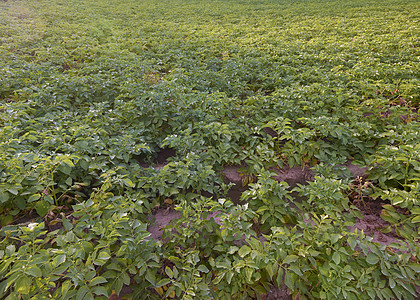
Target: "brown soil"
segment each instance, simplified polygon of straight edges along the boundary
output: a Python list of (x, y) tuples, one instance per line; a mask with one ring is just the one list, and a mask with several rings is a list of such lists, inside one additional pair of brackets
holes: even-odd
[(232, 199), (230, 200), (236, 204), (240, 203), (240, 198), (243, 192), (249, 189), (249, 186), (243, 184), (243, 177), (238, 170), (244, 166), (228, 166), (222, 171), (223, 175), (223, 180), (225, 184), (233, 183), (234, 185), (229, 190), (226, 196), (226, 198)]
[(157, 209), (153, 214), (153, 215), (150, 220), (151, 221), (151, 225), (149, 226), (148, 230), (151, 234), (151, 238), (155, 240), (157, 240), (161, 239), (163, 233), (163, 229), (168, 225), (171, 223), (170, 222), (179, 218), (180, 218), (181, 214), (180, 212), (169, 209)]
[(262, 300), (289, 300), (293, 299), (288, 288), (283, 283), (281, 287), (280, 288), (276, 287), (272, 287), (269, 292), (261, 297)]
[(176, 155), (176, 151), (174, 149), (170, 148), (166, 148), (160, 150), (157, 155), (156, 162), (159, 165), (163, 164), (167, 164), (167, 162), (168, 158), (172, 157)]
[(397, 239), (396, 235), (392, 232), (386, 234), (381, 232), (380, 230), (390, 225), (380, 217), (380, 211), (376, 212), (378, 213), (372, 214), (367, 214), (362, 211), (363, 219), (357, 219), (355, 225), (350, 228), (351, 233), (356, 229), (359, 231), (363, 230), (366, 235), (371, 237), (374, 239), (371, 241), (384, 245), (388, 245), (392, 243), (398, 243), (402, 240)]
[(292, 188), (297, 186), (297, 184), (301, 184), (303, 185), (307, 184), (308, 181), (312, 181), (314, 177), (313, 171), (308, 168), (294, 167), (290, 168), (286, 167), (282, 169), (274, 169), (274, 170), (277, 174), (278, 175), (273, 178), (276, 180), (280, 182), (284, 181), (285, 182)]
[(223, 174), (227, 181), (232, 182), (236, 184), (241, 184), (242, 182), (242, 177), (240, 174), (239, 169), (243, 166), (228, 166), (224, 168), (223, 173)]
[(168, 162), (168, 158), (172, 157), (176, 155), (176, 151), (174, 149), (170, 148), (165, 148), (159, 150), (155, 159), (150, 163), (145, 160), (143, 156), (139, 155), (135, 155), (134, 158), (138, 160), (139, 163), (142, 167), (147, 168), (152, 167), (156, 169), (160, 169), (165, 166)]
[(343, 166), (346, 166), (355, 179), (357, 177), (364, 177), (366, 176), (366, 172), (368, 168), (366, 167), (360, 167), (356, 165), (351, 164), (351, 162), (349, 161)]

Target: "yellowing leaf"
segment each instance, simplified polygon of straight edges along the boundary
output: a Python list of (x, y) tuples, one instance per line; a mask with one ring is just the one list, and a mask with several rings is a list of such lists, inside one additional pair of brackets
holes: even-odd
[(31, 285), (32, 285), (32, 279), (25, 275), (16, 280), (15, 285), (15, 291), (21, 294), (29, 294)]
[(162, 288), (163, 287), (159, 287), (155, 288), (156, 292), (160, 295), (162, 296), (164, 292)]
[(420, 215), (417, 216), (412, 219), (412, 223), (416, 223), (420, 222)]
[(122, 180), (124, 184), (125, 185), (129, 187), (133, 188), (134, 186), (133, 182), (128, 178), (123, 178)]

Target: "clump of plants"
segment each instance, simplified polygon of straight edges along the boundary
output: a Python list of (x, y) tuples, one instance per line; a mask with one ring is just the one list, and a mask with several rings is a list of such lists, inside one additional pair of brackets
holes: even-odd
[[(156, 0), (136, 1), (131, 0), (76, 2), (66, 5), (58, 0), (0, 1), (0, 270), (0, 299), (107, 299), (114, 294), (130, 299), (261, 299), (274, 288), (285, 288), (293, 299), (416, 299), (419, 282), (419, 249), (420, 197), (418, 53), (415, 22), (419, 8), (417, 1), (340, 1), (325, 3), (321, 1), (199, 1), (169, 0), (163, 4)], [(385, 222), (380, 234), (392, 236), (393, 243), (378, 243), (369, 233), (357, 229), (358, 222), (370, 212)], [(157, 212), (178, 213), (159, 239), (150, 234)], [(299, 168), (310, 174), (296, 182), (277, 178)], [(230, 182), (224, 174), (226, 167), (238, 170), (239, 181)], [(359, 166), (362, 173), (355, 177), (347, 167)], [(230, 189), (240, 190), (243, 194), (232, 200)]]

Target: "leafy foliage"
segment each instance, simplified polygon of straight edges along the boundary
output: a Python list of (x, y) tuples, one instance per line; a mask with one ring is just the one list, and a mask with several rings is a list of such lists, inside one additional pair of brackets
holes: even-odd
[[(0, 299), (105, 299), (129, 286), (132, 299), (222, 299), (259, 298), (274, 286), (286, 285), (293, 297), (304, 299), (414, 299), (419, 284), (420, 158), (419, 117), (418, 4), (415, 0), (391, 1), (238, 1), (130, 0), (63, 3), (59, 0), (0, 1)], [(381, 231), (394, 234), (395, 242), (387, 246), (373, 241), (369, 233), (351, 229), (363, 215), (356, 202), (382, 204), (380, 215), (387, 225)], [(179, 211), (180, 216), (164, 229), (163, 239), (156, 239), (149, 233), (156, 210)], [(297, 184), (277, 180), (279, 174), (297, 166), (315, 173)], [(225, 178), (224, 168), (239, 165), (243, 188)], [(354, 182), (346, 166), (350, 161), (368, 170)], [(233, 189), (241, 190), (239, 198), (231, 196)], [(166, 150), (170, 155), (161, 159)]]

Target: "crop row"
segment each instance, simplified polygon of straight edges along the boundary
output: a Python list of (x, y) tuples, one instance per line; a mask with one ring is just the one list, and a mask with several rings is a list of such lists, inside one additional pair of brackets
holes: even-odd
[[(87, 2), (49, 0), (23, 1), (0, 2), (0, 237), (0, 299), (105, 299), (112, 294), (131, 294), (132, 299), (216, 299), (261, 298), (272, 289), (286, 286), (292, 296), (310, 299), (415, 299), (419, 282), (420, 167), (418, 29), (417, 1), (303, 1), (166, 1), (98, 0)], [(387, 224), (380, 230), (396, 242), (379, 244), (369, 234), (354, 228), (375, 204), (380, 208), (373, 212)], [(176, 216), (159, 239), (151, 234), (154, 216), (163, 211)], [(280, 174), (297, 167), (312, 174), (295, 185), (278, 180)], [(226, 175), (227, 168), (237, 169), (241, 182), (231, 182)], [(364, 171), (355, 179), (346, 167), (351, 163)]]

